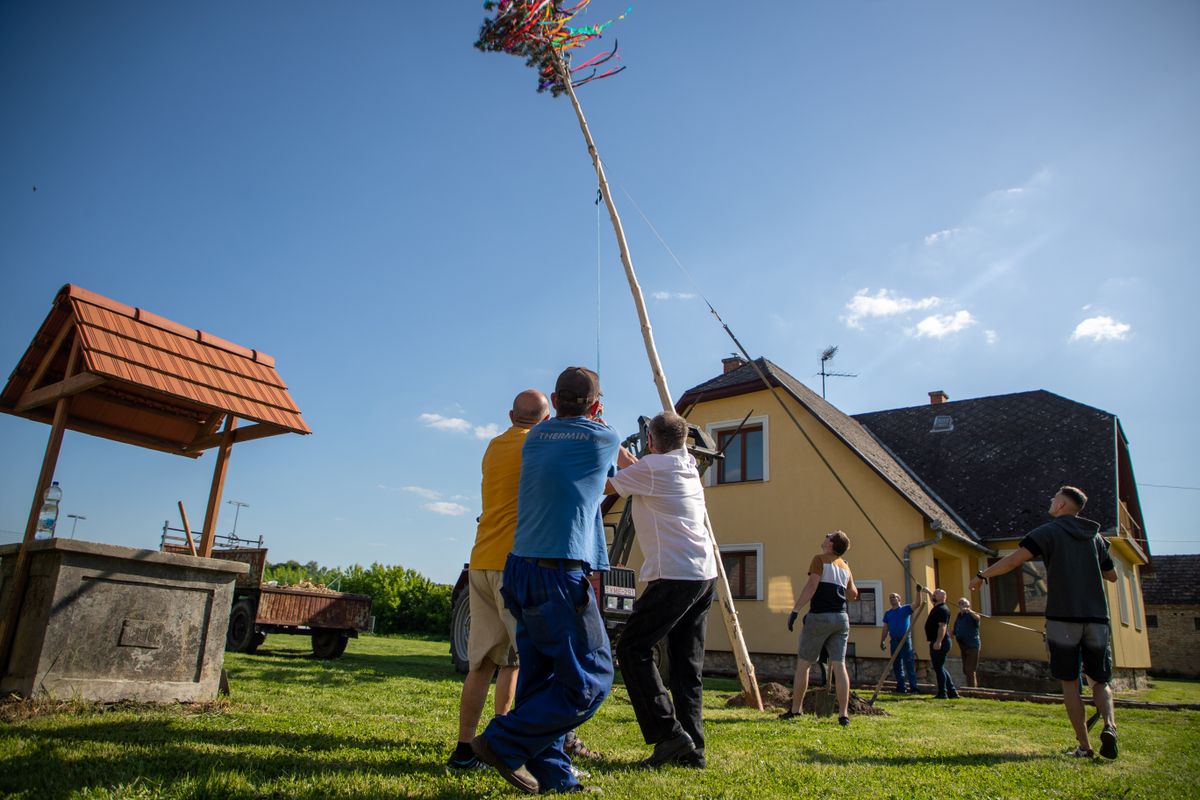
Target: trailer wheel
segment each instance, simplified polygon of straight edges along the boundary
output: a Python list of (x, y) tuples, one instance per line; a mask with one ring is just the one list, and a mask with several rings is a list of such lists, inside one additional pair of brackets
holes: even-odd
[(469, 592), (465, 587), (455, 599), (452, 611), (450, 639), (450, 652), (455, 669), (458, 673), (465, 674), (469, 671), (468, 645), (470, 618)]
[(312, 648), (314, 657), (321, 659), (332, 659), (340, 657), (345, 651), (349, 638), (339, 630), (313, 630), (312, 637)]
[(243, 600), (234, 604), (230, 614), (227, 631), (226, 645), (225, 649), (234, 652), (252, 652), (256, 647), (255, 616), (253, 604), (250, 600)]
[(245, 652), (252, 653), (256, 652), (261, 645), (266, 641), (267, 635), (266, 633), (256, 632), (252, 640), (249, 649)]

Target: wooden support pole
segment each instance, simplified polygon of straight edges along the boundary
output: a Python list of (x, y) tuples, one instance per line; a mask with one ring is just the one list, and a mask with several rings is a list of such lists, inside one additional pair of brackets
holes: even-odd
[[(601, 195), (605, 202), (618, 243), (621, 258), (640, 322), (644, 344), (663, 411), (674, 412), (674, 407), (661, 363), (657, 351), (643, 295), (634, 270), (622, 224), (610, 191), (604, 169), (581, 106), (573, 90), (569, 71), (555, 50), (559, 72), (575, 112), (598, 178)], [(717, 540), (706, 510), (706, 526), (718, 569), (717, 586), (724, 624), (729, 637), (742, 687), (750, 703), (760, 711), (763, 707), (754, 669), (742, 633), (721, 557)]]
[[(9, 605), (6, 613), (0, 621), (0, 676), (7, 673), (14, 638), (25, 596), (29, 574), (28, 544), (34, 540), (39, 516), (43, 504), (46, 491), (52, 483), (69, 414), (71, 398), (65, 395), (57, 401), (53, 421), (23, 538), (17, 553), (11, 584)], [(66, 374), (69, 378), (74, 372), (79, 359), (80, 342), (76, 336), (69, 356)]]
[[(893, 653), (882, 671), (880, 676), (876, 684), (872, 695), (867, 704), (873, 706), (881, 690), (883, 684), (887, 676), (892, 669), (894, 662), (902, 650), (902, 648), (898, 648)], [(905, 638), (909, 639), (909, 646), (914, 648), (914, 670), (916, 661), (915, 654), (915, 647), (912, 642), (913, 632), (918, 621), (926, 609), (925, 603), (923, 601), (921, 606), (913, 615)]]
[(199, 556), (211, 557), (216, 531), (216, 527), (227, 469), (234, 438), (234, 432), (238, 418), (232, 414), (228, 414), (221, 443), (219, 447), (206, 511), (204, 527), (201, 539)]
[(193, 538), (189, 522), (183, 502), (181, 499), (178, 503), (178, 507), (181, 515), (182, 523), (188, 545), (193, 556), (199, 555), (195, 544)]

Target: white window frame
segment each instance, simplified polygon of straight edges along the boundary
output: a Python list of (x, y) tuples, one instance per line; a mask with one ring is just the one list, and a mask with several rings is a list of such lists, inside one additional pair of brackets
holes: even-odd
[(1127, 574), (1129, 585), (1130, 597), (1132, 605), (1132, 613), (1135, 630), (1139, 631), (1143, 631), (1143, 619), (1140, 592), (1138, 586), (1138, 581), (1135, 569), (1131, 567)]
[[(991, 596), (990, 585), (985, 581), (979, 590), (980, 596), (980, 606), (979, 610), (982, 615), (988, 617), (992, 617)], [(988, 556), (980, 556), (977, 561), (977, 571), (982, 571), (988, 567)]]
[[(725, 544), (719, 545), (719, 552), (734, 552), (755, 551), (757, 567), (756, 572), (756, 589), (754, 601), (762, 601), (764, 597), (764, 574), (763, 547), (762, 543), (749, 543), (745, 544)], [(744, 601), (750, 598), (739, 598)]]
[(1130, 623), (1129, 614), (1129, 604), (1125, 593), (1126, 581), (1126, 574), (1123, 565), (1118, 561), (1114, 561), (1114, 567), (1118, 577), (1115, 586), (1118, 596), (1118, 600), (1120, 623), (1124, 626), (1128, 627)]
[[(883, 583), (881, 580), (869, 579), (859, 580), (856, 577), (854, 581), (857, 588), (862, 589), (874, 589), (876, 599), (875, 606), (875, 627), (881, 627), (883, 624), (883, 615), (884, 611), (882, 603), (883, 597)], [(866, 623), (851, 623), (852, 625), (857, 624), (861, 625)]]
[[(763, 476), (762, 481), (753, 481), (748, 483), (765, 483), (770, 480), (769, 429), (769, 418), (765, 415), (748, 417), (745, 421), (745, 427), (761, 426), (763, 434)], [(743, 422), (742, 418), (725, 420), (709, 423), (704, 428), (715, 444), (717, 441), (719, 432), (737, 429)], [(738, 485), (743, 482), (717, 484), (717, 473), (718, 465), (715, 464), (705, 472), (704, 483), (705, 487), (728, 486)]]

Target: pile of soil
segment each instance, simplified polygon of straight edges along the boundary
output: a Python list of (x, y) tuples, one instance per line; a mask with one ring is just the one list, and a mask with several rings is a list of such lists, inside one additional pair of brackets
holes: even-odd
[[(820, 716), (831, 716), (836, 713), (836, 701), (833, 695), (822, 688), (811, 689), (806, 693), (803, 704), (804, 713)], [(759, 685), (759, 692), (765, 709), (789, 710), (791, 706), (791, 690), (778, 683), (768, 682)], [(886, 716), (884, 709), (871, 706), (852, 691), (850, 696), (849, 715)], [(747, 697), (742, 693), (730, 697), (726, 703), (726, 707), (744, 707), (748, 705)]]

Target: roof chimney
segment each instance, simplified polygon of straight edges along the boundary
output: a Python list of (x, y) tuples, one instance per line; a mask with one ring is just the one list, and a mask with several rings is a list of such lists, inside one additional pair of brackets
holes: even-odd
[(948, 402), (949, 398), (945, 391), (941, 390), (929, 391), (930, 405), (936, 405)]
[(722, 359), (723, 369), (723, 374), (727, 374), (743, 366), (747, 363), (741, 356), (736, 355), (732, 355)]

